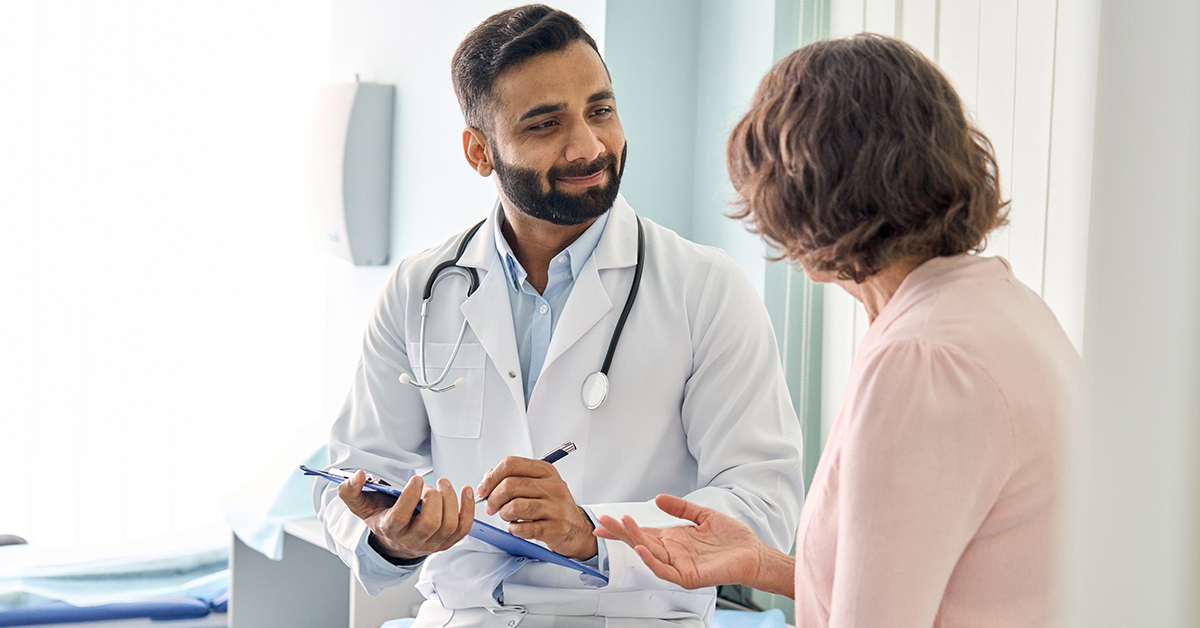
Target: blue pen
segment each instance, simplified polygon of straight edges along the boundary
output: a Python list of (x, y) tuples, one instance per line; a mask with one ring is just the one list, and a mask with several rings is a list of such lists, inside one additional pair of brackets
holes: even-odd
[[(576, 445), (572, 442), (567, 442), (542, 457), (541, 460), (552, 464), (561, 459), (576, 449)], [(483, 497), (477, 497), (474, 502), (478, 504), (487, 500)]]
[(541, 460), (552, 464), (563, 458), (568, 454), (576, 449), (574, 442), (568, 442), (550, 452), (541, 458)]

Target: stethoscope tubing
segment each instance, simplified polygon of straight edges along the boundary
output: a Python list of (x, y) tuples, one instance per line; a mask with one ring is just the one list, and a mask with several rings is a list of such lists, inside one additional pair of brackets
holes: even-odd
[(622, 312), (619, 318), (612, 337), (603, 363), (600, 372), (607, 378), (618, 342), (639, 290), (644, 263), (645, 247), (643, 227), (639, 216), (637, 220), (638, 236), (638, 244), (635, 271), (632, 283)]
[[(428, 383), (428, 375), (426, 366), (425, 341), (426, 324), (428, 317), (427, 311), (428, 301), (423, 301), (422, 306), (419, 342), (419, 349), (420, 371), (422, 377), (427, 383), (418, 385), (418, 388), (427, 388), (435, 392), (441, 392), (448, 390), (454, 386), (440, 389), (436, 388), (446, 377), (458, 354), (468, 325), (465, 319), (462, 324), (451, 354), (446, 365), (436, 380)], [(456, 268), (450, 268), (451, 272), (456, 269), (462, 271)], [(467, 274), (461, 272), (459, 274)]]
[[(422, 301), (418, 356), (420, 365), (413, 373), (420, 375), (421, 381), (401, 376), (401, 382), (434, 392), (444, 392), (458, 386), (462, 380), (446, 386), (438, 387), (446, 378), (461, 348), (468, 323), (464, 320), (446, 365), (434, 381), (429, 381), (426, 367), (425, 336), (428, 313), (428, 305), (438, 281), (446, 276), (444, 272), (459, 274), (467, 278), (470, 283), (467, 294), (469, 298), (479, 286), (477, 269), (458, 266), (459, 262), (470, 240), (486, 221), (480, 221), (463, 236), (454, 258), (443, 262), (433, 269), (426, 283)], [(609, 385), (608, 376), (618, 343), (638, 293), (643, 272), (645, 255), (645, 239), (642, 221), (637, 217), (637, 255), (634, 275), (624, 307), (614, 329), (601, 369), (585, 379), (585, 407), (595, 410), (607, 397)], [(593, 403), (587, 400), (588, 382), (598, 375), (602, 391)]]
[(464, 319), (449, 360), (436, 380), (429, 382), (427, 370), (425, 333), (428, 316), (428, 306), (437, 282), (446, 276), (442, 271), (447, 271), (464, 276), (470, 282), (466, 296), (470, 297), (478, 287), (479, 281), (476, 269), (457, 265), (470, 240), (486, 221), (482, 220), (472, 227), (463, 237), (452, 260), (448, 260), (438, 265), (432, 272), (426, 283), (423, 294), (419, 340), (419, 369), (414, 369), (414, 375), (419, 374), (422, 379), (406, 382), (420, 389), (426, 389), (436, 392), (443, 392), (455, 387), (454, 385), (437, 388), (446, 378), (461, 347), (468, 324)]

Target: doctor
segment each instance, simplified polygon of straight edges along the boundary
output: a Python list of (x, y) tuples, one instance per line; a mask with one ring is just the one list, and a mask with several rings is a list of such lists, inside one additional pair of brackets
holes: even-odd
[[(401, 261), (380, 295), (368, 325), (354, 384), (331, 433), (331, 467), (366, 470), (406, 488), (394, 507), (362, 491), (363, 474), (340, 486), (317, 486), (316, 503), (329, 543), (372, 594), (397, 584), (422, 567), (418, 588), (426, 597), (415, 626), (707, 626), (712, 620), (715, 589), (688, 591), (658, 579), (628, 546), (594, 538), (596, 517), (631, 515), (659, 526), (679, 522), (661, 513), (651, 500), (664, 492), (716, 509), (747, 525), (761, 541), (786, 552), (802, 501), (800, 430), (785, 385), (772, 330), (760, 298), (734, 262), (720, 250), (694, 244), (636, 214), (617, 192), (627, 149), (610, 80), (595, 43), (572, 16), (542, 5), (526, 5), (491, 16), (466, 37), (452, 59), (453, 82), (468, 125), (462, 134), (466, 160), (480, 176), (493, 176), (500, 199), (479, 227)], [(466, 535), (474, 516), (592, 566), (610, 579), (607, 585), (556, 565), (519, 559)], [(579, 448), (553, 465), (535, 458), (569, 440)], [(426, 487), (420, 476), (432, 471), (440, 480)], [(425, 499), (421, 514), (412, 516), (418, 498)]]

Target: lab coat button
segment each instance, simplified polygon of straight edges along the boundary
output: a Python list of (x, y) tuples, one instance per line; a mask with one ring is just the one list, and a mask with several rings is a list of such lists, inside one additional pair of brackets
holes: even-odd
[(515, 372), (510, 370), (507, 375), (511, 378), (515, 378), (516, 377), (516, 373)]
[(517, 622), (516, 620), (509, 620), (507, 624), (508, 628), (512, 628), (516, 626)]

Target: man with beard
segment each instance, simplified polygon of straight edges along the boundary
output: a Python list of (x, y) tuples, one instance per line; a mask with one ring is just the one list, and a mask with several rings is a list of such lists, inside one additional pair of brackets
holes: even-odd
[[(608, 73), (593, 40), (572, 16), (541, 5), (528, 5), (491, 16), (467, 36), (452, 59), (453, 82), (466, 120), (463, 143), (466, 160), (481, 176), (495, 176), (499, 201), (479, 227), (401, 262), (382, 292), (369, 323), (356, 379), (331, 435), (331, 466), (355, 472), (348, 482), (317, 487), (316, 502), (330, 544), (372, 594), (397, 584), (423, 566), (417, 587), (426, 597), (415, 626), (705, 626), (712, 620), (715, 590), (686, 591), (657, 579), (630, 548), (594, 537), (596, 517), (631, 515), (659, 526), (677, 521), (659, 512), (652, 501), (659, 492), (677, 495), (718, 510), (750, 526), (763, 541), (786, 552), (802, 501), (800, 430), (786, 389), (774, 338), (762, 301), (732, 259), (717, 249), (696, 245), (636, 214), (618, 193), (627, 150)], [(608, 578), (606, 582), (563, 566), (517, 557), (467, 535), (474, 516), (588, 566)], [(396, 501), (363, 490), (362, 469), (405, 489)], [(535, 457), (568, 441), (579, 449), (553, 465)], [(432, 471), (440, 480), (426, 487), (421, 476)], [(476, 494), (487, 503), (475, 510)]]

